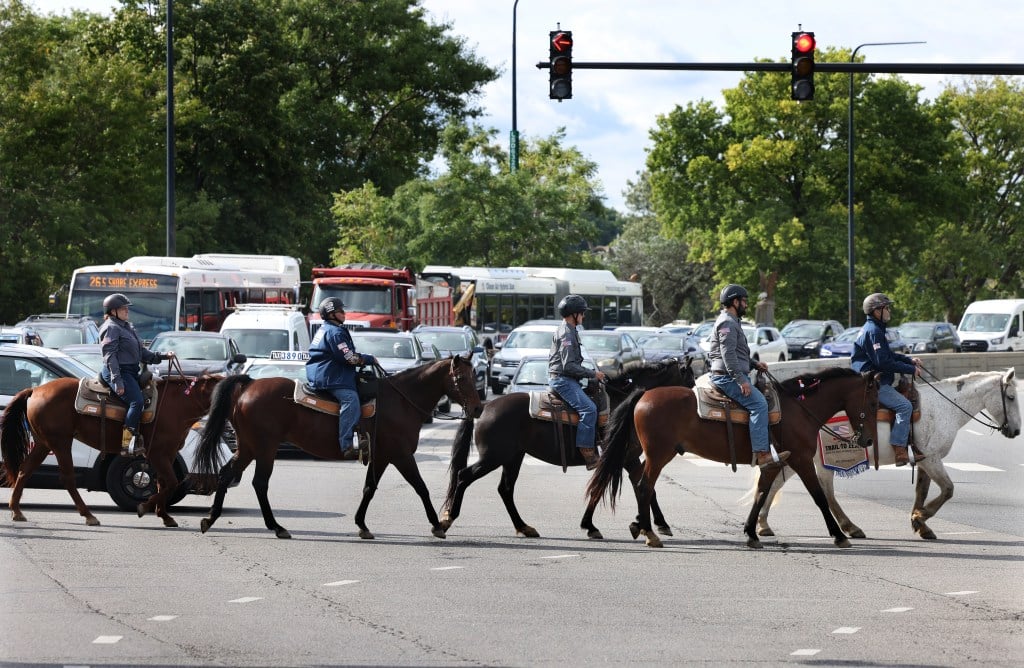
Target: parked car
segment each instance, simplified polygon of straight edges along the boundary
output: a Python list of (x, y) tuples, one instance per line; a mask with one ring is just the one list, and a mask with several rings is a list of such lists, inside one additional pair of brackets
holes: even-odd
[[(508, 388), (508, 393), (519, 392), (540, 391), (548, 389), (548, 355), (530, 355), (522, 358), (513, 376)], [(583, 367), (596, 370), (596, 366), (592, 361), (584, 359)]]
[(901, 324), (899, 328), (902, 338), (907, 344), (911, 353), (961, 352), (961, 343), (955, 327), (952, 323), (937, 321), (917, 321)]
[(102, 345), (98, 343), (91, 343), (89, 344), (74, 344), (63, 346), (59, 350), (70, 356), (94, 370), (96, 374), (99, 374), (103, 367)]
[(649, 326), (607, 326), (603, 329), (610, 331), (622, 332), (628, 334), (638, 341), (642, 337), (661, 332), (668, 331), (659, 327)]
[[(844, 330), (841, 334), (832, 341), (822, 345), (819, 356), (823, 358), (840, 357), (851, 357), (855, 342), (862, 328), (858, 326)], [(906, 354), (906, 345), (901, 338), (897, 327), (886, 328), (886, 337), (889, 342), (891, 351)]]
[[(776, 328), (764, 325), (757, 326), (747, 323), (742, 323), (742, 329), (747, 340), (751, 361), (780, 362), (787, 361), (789, 352), (787, 341)], [(708, 336), (701, 341), (700, 345), (705, 357), (710, 352), (711, 340)]]
[[(396, 373), (406, 369), (431, 363), (443, 356), (435, 345), (423, 345), (412, 332), (389, 331), (364, 329), (350, 330), (358, 353), (374, 355), (383, 369), (389, 373)], [(438, 403), (437, 410), (447, 413), (451, 411), (451, 402), (446, 395)], [(432, 421), (428, 417), (427, 422)]]
[(24, 326), (0, 326), (0, 344), (6, 344), (8, 343), (41, 346), (43, 346), (43, 341), (39, 334), (32, 328)]
[[(139, 503), (144, 501), (156, 491), (156, 480), (145, 457), (100, 456), (99, 451), (75, 439), (71, 451), (77, 486), (92, 491), (103, 491), (109, 494), (117, 506), (123, 510), (135, 512)], [(13, 344), (0, 346), (0, 410), (6, 407), (17, 392), (65, 377), (80, 378), (96, 376), (94, 371), (63, 352), (44, 347)], [(50, 453), (27, 482), (26, 487), (64, 489), (59, 480), (56, 458)], [(184, 480), (190, 471), (199, 438), (199, 423), (195, 423), (174, 463), (174, 468), (179, 480)], [(170, 499), (171, 504), (178, 502), (192, 490), (188, 485), (182, 485), (175, 496)], [(227, 461), (231, 456), (231, 451), (227, 444), (221, 441), (221, 459)]]
[(639, 339), (638, 344), (642, 348), (645, 365), (654, 365), (671, 358), (681, 361), (688, 357), (692, 360), (691, 367), (695, 375), (702, 375), (706, 370), (706, 355), (693, 341), (687, 334), (664, 332), (649, 335)]
[(468, 326), (458, 327), (419, 325), (414, 330), (414, 334), (424, 346), (433, 344), (444, 355), (448, 356), (469, 354), (474, 369), (475, 385), (480, 400), (485, 400), (490, 366), (490, 360), (481, 341), (477, 332)]
[(73, 315), (68, 315), (61, 313), (32, 315), (21, 321), (15, 326), (28, 327), (34, 330), (42, 339), (43, 345), (50, 348), (59, 349), (66, 345), (77, 344), (95, 344), (100, 342), (99, 330), (95, 322), (89, 317), (81, 314)]
[(781, 330), (781, 334), (787, 342), (790, 360), (820, 357), (820, 350), (822, 345), (832, 341), (844, 331), (844, 327), (837, 320), (792, 320)]
[(242, 366), (247, 360), (246, 355), (242, 354), (232, 338), (220, 332), (194, 331), (165, 331), (157, 334), (149, 346), (152, 351), (160, 353), (175, 352), (178, 361), (181, 365), (182, 372), (187, 375), (200, 375), (205, 372), (212, 374), (219, 373), (227, 375), (239, 372)]
[(593, 358), (598, 368), (611, 377), (616, 377), (642, 367), (644, 362), (643, 353), (641, 348), (629, 333), (618, 331), (586, 330), (580, 333), (580, 340), (582, 345)]
[(490, 375), (490, 386), (493, 394), (502, 394), (511, 381), (520, 361), (524, 356), (535, 355), (547, 355), (550, 349), (553, 335), (557, 328), (559, 321), (551, 321), (545, 324), (524, 324), (510, 332), (492, 359)]

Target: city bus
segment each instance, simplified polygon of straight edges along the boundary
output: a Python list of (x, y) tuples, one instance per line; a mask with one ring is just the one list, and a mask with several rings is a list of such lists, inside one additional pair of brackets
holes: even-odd
[(511, 330), (529, 320), (544, 319), (560, 319), (555, 310), (559, 301), (568, 294), (579, 294), (586, 299), (591, 308), (584, 324), (588, 329), (642, 324), (642, 287), (640, 283), (620, 280), (607, 270), (523, 267), (491, 268), (432, 265), (424, 268), (420, 275), (423, 279), (443, 283), (453, 288), (457, 324), (469, 324), (483, 336), (491, 336), (496, 341), (504, 339)]
[(107, 295), (117, 292), (125, 294), (132, 303), (131, 320), (142, 339), (148, 343), (161, 331), (182, 330), (219, 331), (224, 319), (235, 305), (243, 303), (270, 304), (297, 304), (299, 297), (299, 260), (292, 257), (233, 254), (202, 254), (191, 257), (137, 256), (118, 264), (82, 267), (74, 271), (69, 288), (67, 314), (86, 314), (101, 324), (103, 317), (102, 302)]

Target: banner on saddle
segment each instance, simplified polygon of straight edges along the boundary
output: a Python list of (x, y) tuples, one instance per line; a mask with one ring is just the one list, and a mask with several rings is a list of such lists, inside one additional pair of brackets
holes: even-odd
[[(81, 414), (107, 418), (123, 422), (127, 411), (127, 404), (102, 381), (98, 378), (84, 378), (80, 380), (75, 400), (75, 411)], [(155, 408), (158, 394), (155, 383), (151, 382), (142, 387), (144, 402), (141, 423), (151, 423), (155, 418)]]
[[(548, 391), (530, 391), (529, 396), (529, 416), (535, 419), (579, 426), (579, 414), (560, 398)], [(602, 389), (598, 396), (594, 397), (598, 410), (597, 425), (602, 426), (607, 423), (609, 415), (609, 404), (606, 392)]]
[[(296, 379), (293, 395), (293, 401), (298, 404), (326, 414), (337, 416), (340, 412), (340, 405), (332, 395), (317, 392), (306, 383)], [(366, 418), (373, 417), (375, 413), (376, 399), (364, 400), (360, 394), (361, 417)], [(375, 386), (374, 393), (375, 398), (376, 392)]]
[(853, 438), (854, 431), (845, 412), (840, 412), (827, 421), (826, 426), (839, 437), (822, 428), (819, 432), (818, 437), (819, 456), (823, 466), (841, 477), (851, 477), (859, 474), (869, 469), (868, 452), (867, 448), (857, 444)]
[[(710, 380), (710, 374), (705, 374), (697, 378), (694, 390), (697, 400), (697, 409), (699, 417), (706, 420), (725, 422), (729, 418), (733, 424), (749, 424), (749, 411), (720, 391)], [(777, 393), (774, 387), (768, 386), (762, 389), (768, 404), (769, 425), (778, 424), (782, 418), (781, 409)]]

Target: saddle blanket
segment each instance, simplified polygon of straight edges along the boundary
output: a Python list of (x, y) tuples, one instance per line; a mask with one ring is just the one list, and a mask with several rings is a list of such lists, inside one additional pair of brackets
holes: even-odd
[[(726, 406), (728, 406), (729, 417), (734, 424), (749, 424), (749, 411), (739, 404), (724, 394), (710, 381), (710, 373), (699, 376), (696, 381), (694, 390), (697, 400), (697, 407), (698, 415), (701, 419), (725, 422), (727, 415)], [(769, 386), (764, 391), (768, 406), (769, 425), (774, 425), (780, 423), (782, 415), (777, 393), (774, 388)]]
[[(84, 378), (80, 380), (75, 399), (75, 411), (81, 414), (100, 417), (102, 411), (105, 418), (123, 422), (127, 411), (127, 405), (101, 380), (97, 378)], [(142, 414), (141, 423), (151, 423), (155, 418), (155, 409), (158, 395), (155, 382), (150, 382), (143, 388), (144, 406)]]
[[(302, 381), (296, 380), (293, 395), (293, 401), (298, 404), (326, 414), (337, 416), (340, 412), (340, 404), (331, 397), (327, 397), (318, 393)], [(361, 418), (369, 418), (375, 415), (376, 399), (361, 404)]]
[(854, 433), (846, 413), (841, 411), (827, 421), (826, 426), (843, 438), (838, 438), (824, 429), (820, 430), (818, 436), (819, 456), (823, 466), (841, 477), (852, 477), (869, 469), (868, 451), (866, 447), (860, 446), (855, 442), (841, 439), (850, 439)]
[[(557, 414), (558, 422), (579, 426), (579, 414), (560, 399), (556, 399), (553, 403), (550, 391), (529, 391), (529, 416), (535, 419), (554, 422)], [(597, 425), (602, 426), (606, 424), (609, 416), (608, 404), (605, 400), (603, 410), (599, 408), (598, 414)]]

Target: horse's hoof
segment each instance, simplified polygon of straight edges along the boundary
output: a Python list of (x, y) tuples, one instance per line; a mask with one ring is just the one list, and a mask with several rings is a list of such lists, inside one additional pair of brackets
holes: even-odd
[(938, 540), (936, 535), (928, 526), (923, 526), (923, 529), (918, 532), (922, 539), (931, 540)]
[(277, 528), (275, 532), (276, 537), (280, 539), (289, 539), (293, 536), (284, 528)]
[(658, 533), (664, 536), (672, 536), (674, 535), (671, 529), (668, 525), (658, 525), (657, 528)]
[(587, 535), (589, 539), (599, 540), (603, 540), (603, 535), (599, 530), (596, 529), (588, 531)]
[(539, 538), (540, 536), (536, 529), (529, 525), (524, 525), (517, 530), (517, 536), (528, 538)]
[(168, 517), (163, 520), (164, 527), (169, 528), (176, 528), (179, 526), (177, 522), (172, 517)]
[(836, 547), (843, 548), (848, 548), (853, 547), (849, 540), (845, 537), (842, 538), (834, 540)]
[(146, 506), (145, 502), (142, 502), (137, 505), (137, 515), (140, 519), (146, 514)]
[(360, 529), (358, 533), (359, 538), (367, 540), (371, 540), (375, 538), (375, 537), (369, 530), (365, 529)]
[(852, 529), (846, 532), (850, 538), (862, 539), (866, 539), (866, 535), (860, 528), (854, 527)]
[(19, 522), (23, 522), (27, 521), (25, 516), (21, 512), (12, 513), (12, 521)]
[(663, 548), (663, 543), (654, 532), (645, 532), (646, 542), (646, 546), (654, 548)]
[[(89, 526), (100, 526), (100, 521), (93, 516), (87, 516), (86, 519), (86, 524)], [(24, 519), (21, 520), (24, 521)]]
[(446, 539), (446, 534), (445, 529), (440, 526), (432, 529), (432, 535), (438, 538), (442, 539)]
[(757, 533), (761, 536), (775, 536), (774, 532), (768, 527), (765, 527), (758, 529)]
[(640, 525), (636, 522), (632, 522), (629, 526), (629, 530), (634, 540), (637, 539), (641, 532)]
[(205, 533), (208, 531), (212, 524), (211, 520), (208, 518), (202, 518), (200, 525), (201, 533)]
[(762, 543), (755, 537), (753, 538), (748, 538), (747, 543), (747, 547), (754, 549), (763, 549)]

